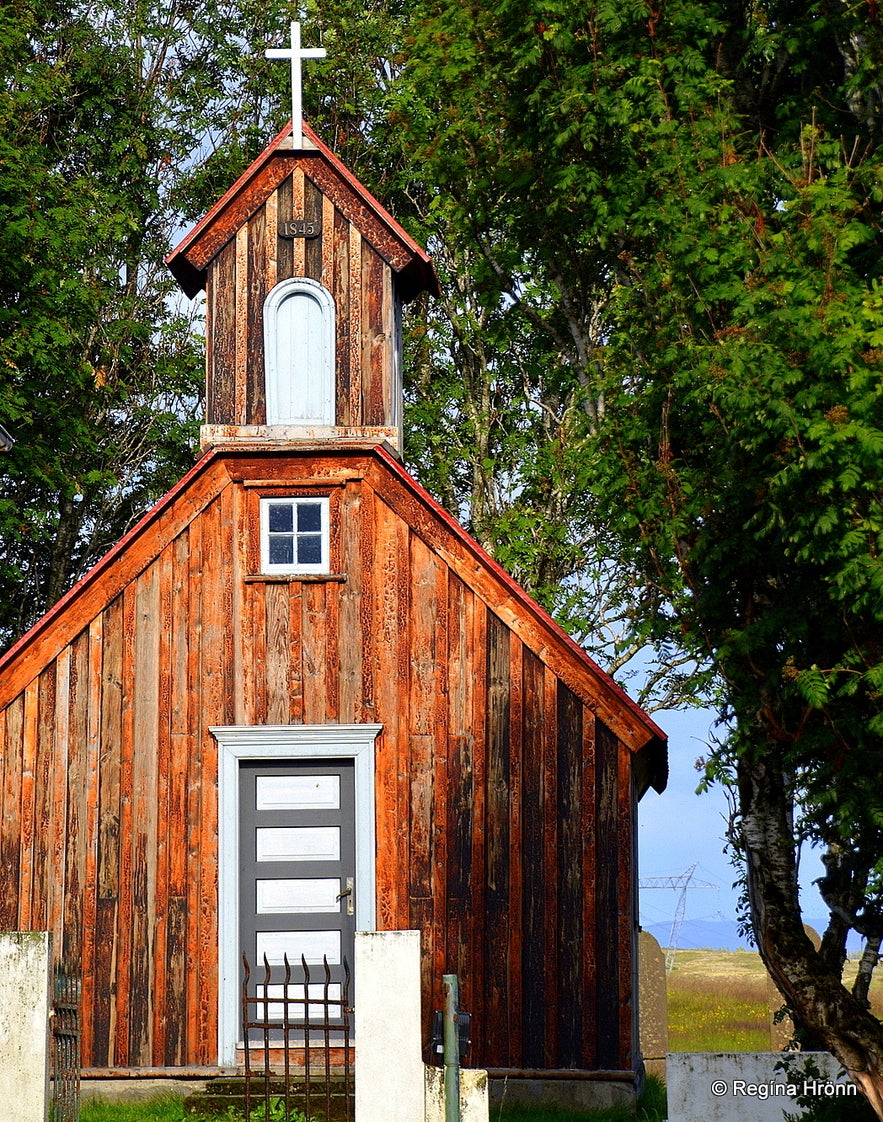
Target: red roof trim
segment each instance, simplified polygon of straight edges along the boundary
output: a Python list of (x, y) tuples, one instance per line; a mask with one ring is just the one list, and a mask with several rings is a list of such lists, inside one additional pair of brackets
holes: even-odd
[[(468, 533), (399, 462), (383, 445), (375, 445), (370, 450), (384, 466), (500, 583), (507, 591), (558, 643), (587, 668), (595, 679), (605, 684), (613, 696), (636, 717), (650, 735), (664, 745), (668, 737), (644, 711), (554, 620)], [(207, 451), (186, 475), (168, 492), (22, 637), (0, 657), (0, 674), (12, 665), (27, 648), (40, 639), (76, 600), (104, 575), (139, 537), (186, 493), (192, 483), (216, 461), (223, 461), (227, 453), (219, 448)], [(144, 559), (149, 564), (152, 554)]]
[[(166, 258), (165, 262), (188, 293), (193, 296), (199, 288), (194, 277), (189, 275), (195, 271), (186, 258), (187, 252), (203, 233), (245, 188), (282, 147), (285, 140), (291, 136), (292, 126), (290, 121), (267, 147)], [(363, 203), (394, 236), (399, 239), (418, 264), (428, 287), (435, 295), (439, 292), (431, 260), (428, 255), (319, 137), (305, 122), (303, 128), (304, 134), (315, 144), (317, 152), (351, 188)], [(312, 150), (305, 149), (300, 153), (310, 157)]]
[(665, 743), (668, 736), (649, 716), (533, 598), (467, 532), (400, 463), (385, 447), (378, 445), (376, 453), (392, 473), (420, 499), (457, 539), (473, 553), (483, 566), (493, 573), (515, 599), (523, 606), (546, 628), (552, 631), (556, 639), (588, 666), (593, 674), (604, 681), (626, 708), (630, 709), (654, 737)]

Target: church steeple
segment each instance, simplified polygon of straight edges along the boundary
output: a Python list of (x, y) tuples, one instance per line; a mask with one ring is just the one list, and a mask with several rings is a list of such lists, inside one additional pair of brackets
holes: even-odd
[(300, 146), (295, 146), (290, 123), (166, 260), (187, 295), (206, 290), (207, 405), (201, 444), (312, 442), (386, 442), (400, 452), (402, 407), (401, 306), (425, 289), (437, 294), (437, 281), (428, 256), (305, 123)]

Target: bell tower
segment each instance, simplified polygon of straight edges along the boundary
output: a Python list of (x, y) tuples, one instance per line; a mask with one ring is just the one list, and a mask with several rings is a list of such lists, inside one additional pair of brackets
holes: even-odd
[[(400, 454), (402, 445), (401, 311), (403, 305), (424, 290), (437, 293), (437, 281), (429, 257), (305, 123), (290, 123), (167, 258), (170, 269), (189, 296), (206, 291), (206, 422), (200, 433), (203, 448), (227, 444), (336, 443), (385, 442)], [(293, 30), (291, 50), (274, 53), (295, 60), (296, 49)]]

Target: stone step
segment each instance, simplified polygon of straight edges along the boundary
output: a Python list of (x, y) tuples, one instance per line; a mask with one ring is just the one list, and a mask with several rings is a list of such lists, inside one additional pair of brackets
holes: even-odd
[[(183, 1102), (185, 1113), (193, 1119), (214, 1119), (232, 1110), (244, 1118), (246, 1099), (244, 1078), (221, 1077), (207, 1082), (205, 1089), (190, 1095)], [(328, 1104), (324, 1082), (310, 1080), (310, 1114), (307, 1122), (342, 1122), (353, 1118), (354, 1110), (352, 1100), (347, 1108), (344, 1078), (332, 1076), (330, 1084), (330, 1114), (327, 1109)], [(304, 1115), (306, 1111), (306, 1082), (302, 1079), (293, 1079), (289, 1085), (289, 1108)], [(266, 1098), (263, 1079), (253, 1079), (251, 1086), (251, 1109), (263, 1107)], [(270, 1079), (270, 1098), (275, 1101), (284, 1097), (284, 1081), (274, 1076)], [(350, 1092), (352, 1095), (352, 1080), (350, 1080)], [(293, 1117), (300, 1120), (296, 1112)]]

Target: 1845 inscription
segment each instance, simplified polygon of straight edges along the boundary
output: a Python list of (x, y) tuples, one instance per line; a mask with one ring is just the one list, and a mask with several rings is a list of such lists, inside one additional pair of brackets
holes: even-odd
[(293, 219), (293, 220), (281, 222), (279, 226), (278, 231), (280, 237), (293, 239), (300, 238), (304, 238), (308, 239), (318, 237), (321, 231), (319, 223), (310, 220), (302, 219)]

